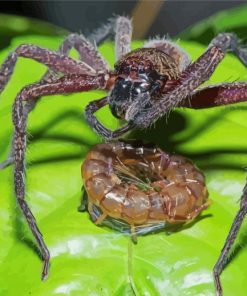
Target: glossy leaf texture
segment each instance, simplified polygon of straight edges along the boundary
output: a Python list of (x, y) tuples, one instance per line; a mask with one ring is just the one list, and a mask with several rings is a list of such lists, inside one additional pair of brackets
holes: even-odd
[[(28, 124), (27, 179), (27, 192), (26, 197), (41, 229), (52, 256), (49, 278), (44, 282), (40, 281), (41, 261), (32, 237), (16, 204), (13, 188), (13, 167), (0, 171), (0, 223), (1, 227), (0, 244), (0, 295), (115, 295), (214, 295), (212, 268), (218, 257), (231, 224), (239, 206), (239, 200), (246, 177), (247, 152), (246, 123), (247, 109), (245, 103), (232, 106), (196, 111), (186, 109), (174, 110), (167, 119), (161, 120), (152, 128), (142, 132), (134, 131), (129, 137), (142, 138), (156, 143), (170, 152), (180, 153), (192, 159), (205, 174), (212, 204), (195, 222), (169, 235), (164, 232), (139, 237), (137, 245), (131, 243), (130, 238), (110, 229), (96, 226), (91, 222), (87, 213), (81, 213), (76, 210), (80, 203), (82, 182), (80, 172), (80, 166), (87, 152), (93, 145), (102, 141), (87, 124), (83, 115), (83, 110), (89, 101), (106, 95), (102, 90), (64, 96), (43, 97), (30, 116)], [(15, 96), (22, 87), (39, 79), (45, 71), (45, 67), (33, 61), (20, 59), (10, 83), (0, 97), (0, 161), (4, 160), (9, 151), (13, 127), (11, 121), (11, 106)], [(222, 276), (225, 295), (246, 295), (247, 270), (246, 227), (243, 227), (231, 261)], [(217, 83), (223, 81), (247, 80), (247, 70), (234, 56), (228, 55), (208, 83)], [(57, 49), (62, 39), (37, 36), (27, 36), (13, 39), (10, 47), (1, 52), (0, 57), (1, 63), (11, 49), (22, 43), (34, 43), (52, 49)], [(206, 49), (198, 43), (182, 42), (178, 43), (190, 53), (194, 60)], [(110, 128), (116, 128), (119, 124), (106, 108), (96, 114)], [(106, 43), (99, 49), (112, 66), (114, 62), (114, 49), (112, 43)], [(141, 42), (134, 42), (133, 47), (141, 46)]]
[(247, 7), (246, 3), (242, 2), (241, 4), (239, 1), (239, 5), (231, 9), (221, 11), (211, 16), (206, 19), (202, 20), (197, 23), (190, 26), (179, 34), (180, 38), (192, 41), (196, 41), (201, 43), (207, 45), (216, 34), (223, 32), (233, 32), (237, 34), (237, 35), (243, 42), (246, 41), (246, 36), (247, 20), (246, 15)]

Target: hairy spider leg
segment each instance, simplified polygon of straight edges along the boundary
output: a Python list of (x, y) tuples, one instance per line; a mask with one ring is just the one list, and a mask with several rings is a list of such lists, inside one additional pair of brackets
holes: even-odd
[[(197, 109), (219, 106), (247, 101), (247, 82), (235, 82), (233, 83), (226, 83), (218, 85), (213, 85), (197, 90), (192, 93), (191, 97), (181, 103), (181, 106)], [(222, 296), (222, 288), (220, 280), (220, 276), (226, 265), (233, 245), (247, 212), (247, 183), (243, 190), (243, 195), (242, 193), (240, 208), (235, 217), (230, 229), (224, 245), (221, 251), (221, 253), (214, 267), (213, 272), (214, 280), (217, 293), (218, 296)], [(223, 34), (218, 35), (215, 40), (210, 43), (214, 46), (222, 47), (224, 51), (231, 50), (237, 55), (244, 65), (247, 65), (247, 49), (238, 46), (238, 42), (236, 36), (233, 34)]]
[(39, 47), (35, 45), (26, 44), (22, 44), (15, 49), (12, 53), (10, 53), (2, 65), (0, 71), (0, 91), (2, 91), (9, 80), (14, 69), (14, 67), (17, 61), (18, 57), (30, 58), (47, 66), (52, 70), (56, 72), (60, 72), (64, 74), (82, 74), (95, 75), (96, 71), (91, 67), (85, 63), (79, 60), (75, 60), (65, 55), (46, 49)]
[(237, 103), (247, 101), (247, 82), (235, 82), (233, 83), (227, 83), (216, 85), (211, 85), (200, 89), (193, 92), (190, 98), (181, 102), (179, 106), (188, 108), (199, 109), (219, 106)]
[(25, 199), (25, 167), (24, 160), (25, 162), (26, 139), (26, 133), (27, 117), (23, 116), (23, 102), (33, 100), (41, 96), (57, 94), (64, 94), (76, 92), (87, 91), (93, 89), (101, 88), (104, 89), (106, 82), (104, 79), (104, 75), (99, 76), (77, 75), (72, 76), (64, 77), (54, 82), (48, 83), (37, 83), (24, 88), (17, 96), (14, 102), (13, 109), (13, 121), (15, 129), (14, 136), (14, 184), (17, 201), (23, 213), (40, 249), (44, 264), (42, 274), (42, 279), (46, 278), (48, 274), (50, 256), (49, 251), (44, 241), (41, 233), (39, 230), (34, 217)]
[[(107, 72), (109, 68), (108, 64), (101, 55), (97, 52), (95, 47), (83, 36), (75, 33), (68, 35), (61, 45), (58, 51), (58, 55), (67, 56), (70, 50), (73, 48), (77, 50), (80, 56), (80, 60), (93, 68), (97, 72)], [(132, 29), (131, 21), (125, 17), (116, 17), (118, 18), (113, 18), (102, 28), (97, 30), (90, 35), (89, 39), (97, 45), (104, 41), (104, 39), (110, 35), (110, 33), (114, 31), (114, 26), (116, 23), (116, 55), (121, 56), (128, 52), (130, 48)], [(34, 59), (45, 64), (41, 57), (35, 57), (35, 51), (27, 56), (22, 52), (21, 48), (18, 47), (14, 52), (10, 54), (0, 68), (0, 93), (2, 92), (9, 80), (13, 72), (15, 64), (19, 55), (20, 56)], [(41, 79), (40, 81), (48, 82), (55, 81), (59, 76), (59, 72), (51, 67)], [(6, 160), (0, 163), (0, 169), (3, 169), (13, 163), (13, 139), (12, 141), (11, 150)], [(28, 113), (32, 111), (39, 99), (27, 102), (24, 107), (23, 116), (28, 116)], [(87, 70), (82, 74), (88, 74)], [(75, 74), (78, 72), (71, 72), (71, 74)], [(47, 54), (49, 57), (49, 50)], [(26, 45), (27, 48), (30, 45)]]
[(172, 57), (175, 63), (178, 67), (179, 71), (183, 71), (191, 62), (191, 60), (189, 56), (186, 51), (174, 42), (165, 37), (162, 39), (155, 39), (151, 40), (144, 44), (143, 48), (155, 48), (165, 53), (171, 57)]
[[(16, 98), (13, 108), (13, 121), (15, 126), (14, 141), (14, 160), (15, 164), (14, 173), (14, 182), (17, 201), (28, 223), (29, 227), (33, 234), (39, 247), (44, 263), (42, 274), (42, 279), (45, 279), (48, 273), (50, 256), (49, 251), (38, 228), (34, 217), (25, 200), (25, 165), (24, 165), (26, 145), (26, 128), (28, 112), (24, 112), (25, 105), (23, 105), (23, 101), (29, 102), (44, 95), (72, 93), (73, 92), (86, 91), (95, 88), (100, 88), (105, 89), (106, 85), (105, 75), (101, 74), (95, 75), (95, 70), (88, 65), (82, 62), (74, 60), (64, 55), (34, 46), (22, 45), (7, 57), (0, 70), (0, 80), (2, 83), (0, 87), (1, 92), (7, 83), (13, 71), (18, 56), (32, 58), (50, 67), (47, 76), (50, 80), (46, 84), (45, 79), (40, 83), (34, 84), (23, 89)], [(58, 72), (65, 74), (70, 74), (70, 76), (65, 76), (55, 82), (51, 71)], [(94, 76), (83, 75), (85, 70)]]
[[(241, 46), (240, 43), (235, 35), (231, 33), (221, 33), (212, 40), (207, 51), (194, 63), (185, 69), (174, 88), (167, 94), (162, 99), (149, 113), (143, 116), (144, 120), (146, 120), (145, 125), (148, 125), (177, 105), (187, 107), (196, 108), (204, 108), (235, 103), (247, 100), (247, 82), (242, 82), (228, 83), (220, 85), (210, 86), (199, 90), (195, 90), (198, 86), (209, 78), (218, 64), (223, 59), (225, 52), (230, 51), (234, 52), (244, 65), (247, 66), (247, 49)], [(226, 264), (232, 246), (236, 238), (245, 216), (247, 212), (247, 184), (246, 184), (243, 191), (240, 208), (233, 222), (220, 255), (214, 267), (213, 272), (214, 280), (217, 293), (218, 296), (222, 296), (222, 288), (220, 280), (220, 276)], [(139, 119), (139, 124), (143, 126), (143, 120)], [(132, 121), (136, 123), (136, 119)]]
[[(75, 48), (78, 52), (81, 60), (86, 69), (79, 69), (79, 74), (88, 74), (89, 69), (86, 67), (88, 66), (96, 72), (106, 72), (109, 70), (109, 66), (102, 56), (97, 52), (95, 47), (81, 35), (77, 34), (70, 34), (63, 42), (59, 48), (55, 62), (61, 64), (61, 67), (53, 67), (51, 62), (49, 60), (50, 54), (54, 52), (40, 48), (36, 46), (24, 45), (19, 46), (15, 51), (10, 54), (0, 68), (0, 93), (2, 92), (9, 80), (13, 72), (18, 56), (34, 59), (49, 66), (50, 68), (42, 78), (40, 82), (51, 82), (56, 80), (59, 76), (59, 72), (63, 72), (65, 74), (78, 74), (78, 68), (76, 72), (73, 64), (77, 62), (72, 59), (66, 60), (67, 55), (72, 48)], [(115, 40), (116, 46), (116, 57), (121, 56), (127, 53), (130, 49), (132, 29), (131, 22), (128, 18), (122, 17), (117, 17), (110, 22), (108, 26), (104, 26), (105, 33), (101, 30), (101, 35), (108, 36), (110, 32), (110, 27), (113, 32), (114, 25), (116, 22), (116, 36)], [(13, 163), (13, 139), (12, 141), (12, 147), (6, 160), (0, 163), (0, 169), (3, 169)], [(28, 113), (32, 111), (39, 99), (27, 102), (24, 107), (23, 116), (28, 116)], [(99, 38), (99, 34), (93, 33), (90, 39), (95, 38), (96, 40), (96, 44), (100, 43), (103, 39)], [(66, 69), (66, 71), (62, 71), (62, 67), (64, 62), (70, 67), (72, 66), (71, 72)], [(60, 54), (63, 58), (65, 55), (65, 60), (59, 60)]]
[(94, 43), (99, 44), (106, 40), (106, 39), (112, 35), (115, 35), (115, 52), (116, 60), (120, 59), (121, 57), (131, 51), (132, 28), (132, 23), (130, 19), (126, 17), (122, 16), (118, 16), (116, 17), (110, 18), (106, 24), (104, 24), (91, 33), (90, 35), (87, 39), (93, 44)]
[[(68, 56), (72, 48), (76, 49), (80, 56), (80, 60), (89, 65), (96, 71), (101, 72), (106, 72), (109, 70), (109, 66), (107, 62), (100, 54), (92, 44), (82, 35), (75, 33), (70, 33), (64, 40), (58, 49), (58, 53)], [(41, 79), (40, 82), (49, 82), (57, 80), (59, 77), (59, 73), (55, 72), (50, 69), (48, 70)], [(37, 100), (35, 100), (29, 103), (36, 105)], [(96, 47), (97, 45), (100, 43), (96, 43)], [(86, 74), (88, 73), (83, 73)]]
[[(121, 22), (124, 26), (123, 27), (125, 27), (124, 23), (126, 23), (126, 26), (131, 26), (131, 24), (129, 25), (127, 24), (131, 22), (130, 21), (129, 18), (121, 16), (116, 16), (109, 18), (107, 22), (105, 23), (104, 23), (97, 28), (91, 32), (89, 36), (87, 36), (87, 40), (93, 44), (95, 43), (98, 45), (104, 42), (107, 38), (112, 37), (115, 35), (116, 35), (116, 31), (120, 31), (115, 29), (118, 21), (118, 19), (122, 19)], [(122, 26), (122, 25), (120, 26), (121, 28)]]
[(115, 54), (117, 62), (120, 58), (121, 58), (126, 54), (131, 51), (132, 28), (131, 20), (125, 17), (118, 17), (116, 20), (115, 42)]
[(85, 115), (87, 120), (89, 124), (94, 130), (95, 131), (104, 138), (109, 140), (112, 139), (117, 138), (124, 134), (133, 128), (134, 126), (133, 124), (129, 123), (122, 127), (114, 131), (108, 129), (103, 126), (93, 114), (98, 110), (107, 104), (108, 104), (108, 97), (101, 98), (103, 99), (93, 101), (88, 104), (85, 109)]
[[(194, 92), (191, 98), (191, 100), (184, 103), (183, 106), (197, 109), (201, 108), (205, 108), (223, 105), (236, 103), (244, 101), (247, 101), (247, 82), (236, 82), (234, 83), (229, 83), (220, 85), (210, 86)], [(224, 269), (228, 261), (231, 250), (236, 238), (247, 212), (247, 183), (244, 188), (241, 200), (240, 208), (234, 219), (227, 237), (223, 249), (222, 247), (221, 253), (214, 267), (213, 272), (214, 280), (218, 296), (222, 296), (222, 288), (220, 280), (220, 275)]]
[[(48, 82), (54, 78), (55, 73), (61, 73), (65, 75), (74, 74), (80, 74), (97, 75), (98, 72), (108, 72), (108, 65), (107, 63), (96, 50), (84, 37), (77, 34), (70, 34), (64, 41), (60, 47), (58, 52), (56, 52), (33, 45), (25, 44), (19, 46), (11, 53), (8, 56), (0, 68), (0, 92), (2, 92), (9, 80), (13, 72), (16, 63), (19, 56), (21, 57), (33, 59), (49, 67), (49, 70), (40, 81), (46, 81)], [(80, 56), (80, 60), (76, 60), (69, 57), (67, 55), (69, 51), (73, 47), (78, 50)]]
[[(95, 71), (102, 72), (107, 72), (109, 68), (108, 64), (92, 44), (86, 40), (84, 36), (75, 33), (73, 34), (69, 34), (60, 46), (57, 53), (67, 56), (72, 48), (75, 48), (78, 52), (80, 56), (80, 60), (92, 67)], [(51, 69), (49, 69), (44, 75), (39, 82), (51, 82), (57, 80), (61, 74)], [(12, 141), (11, 150), (6, 160), (0, 163), (0, 169), (3, 169), (13, 163), (14, 158), (13, 139)], [(35, 107), (38, 101), (38, 99), (27, 102), (25, 105), (23, 112), (23, 116), (28, 116), (28, 113), (32, 111)], [(9, 80), (13, 71), (13, 67), (11, 64), (12, 71), (9, 71), (5, 77), (5, 82), (2, 86), (1, 90), (3, 90), (5, 86)], [(8, 62), (4, 67), (9, 67)], [(1, 69), (0, 71), (0, 77), (1, 75)]]
[(93, 68), (96, 72), (108, 72), (109, 70), (109, 65), (108, 63), (103, 57), (97, 49), (98, 44), (100, 43), (93, 44), (88, 41), (83, 35), (72, 33), (73, 34), (69, 34), (60, 47), (59, 50), (67, 55), (68, 55), (70, 50), (74, 47), (78, 52), (80, 56), (80, 60), (82, 61)]
[(87, 40), (93, 44), (97, 44), (98, 45), (102, 43), (108, 38), (113, 36), (114, 34), (114, 29), (116, 22), (116, 17), (111, 17), (113, 18), (108, 19), (108, 21), (97, 28), (91, 32), (89, 36), (87, 36)]
[[(86, 40), (84, 36), (74, 33), (67, 36), (62, 43), (58, 49), (58, 53), (68, 56), (72, 48), (76, 49), (80, 56), (80, 60), (86, 63), (91, 66), (95, 70), (101, 72), (107, 72), (109, 68), (108, 64), (92, 44)], [(50, 69), (49, 68), (39, 82), (51, 82), (57, 80), (61, 74)], [(27, 102), (23, 110), (28, 109), (23, 113), (29, 112), (33, 109), (36, 104), (38, 100), (34, 100), (30, 102)], [(86, 74), (88, 73), (83, 73)], [(1, 169), (1, 164), (0, 167)]]
[[(103, 99), (91, 102), (86, 106), (85, 113), (86, 118), (90, 126), (101, 136), (106, 139), (110, 139), (117, 138), (124, 134), (133, 128), (134, 126), (131, 122), (122, 127), (114, 131), (112, 131), (104, 127), (93, 114), (100, 108), (107, 104), (108, 104), (108, 97), (103, 98)], [(131, 50), (131, 45), (132, 27), (131, 20), (125, 17), (119, 17), (116, 19), (115, 42), (115, 54), (117, 60), (126, 54)], [(97, 34), (95, 36), (97, 39)]]
[[(194, 108), (203, 108), (235, 103), (247, 100), (247, 83), (243, 82), (229, 83), (216, 86), (210, 86), (199, 90), (195, 90), (198, 86), (209, 78), (218, 64), (223, 58), (226, 51), (230, 51), (234, 52), (244, 65), (247, 66), (247, 48), (241, 47), (235, 35), (230, 33), (221, 33), (211, 42), (207, 51), (194, 63), (186, 68), (182, 73), (179, 79), (171, 91), (164, 95), (161, 101), (145, 115), (143, 112), (141, 117), (134, 119), (133, 122), (143, 127), (143, 125), (147, 126), (158, 118), (166, 113), (173, 107), (178, 106), (176, 105)], [(226, 264), (232, 246), (236, 238), (245, 216), (247, 212), (247, 185), (245, 185), (241, 201), (240, 208), (233, 222), (224, 246), (218, 259), (213, 269), (213, 273), (215, 285), (218, 296), (222, 296), (222, 287), (220, 281), (220, 276)]]
[(178, 106), (181, 101), (190, 96), (191, 92), (208, 79), (212, 74), (216, 67), (223, 58), (224, 54), (221, 49), (219, 49), (216, 47), (211, 47), (200, 57), (193, 63), (188, 66), (180, 75), (178, 79), (174, 81), (172, 86), (170, 88), (166, 93), (162, 95), (161, 99), (154, 101), (150, 107), (143, 110), (142, 109), (132, 118), (129, 120), (136, 126), (142, 128), (146, 128), (148, 127), (161, 117), (165, 115), (173, 108)]
[(239, 43), (235, 35), (228, 33), (221, 33), (212, 40), (209, 47), (195, 62), (191, 64), (183, 71), (181, 73), (179, 77), (171, 86), (167, 92), (162, 95), (161, 99), (153, 103), (151, 107), (145, 110), (141, 110), (135, 117), (130, 120), (135, 126), (144, 128), (149, 126), (162, 116), (168, 113), (173, 108), (179, 106), (180, 103), (190, 97), (194, 90), (200, 86), (201, 84), (209, 79), (220, 62), (224, 58), (226, 51), (233, 51), (244, 64), (247, 65), (247, 50), (239, 45)]
[(230, 252), (235, 241), (238, 233), (245, 217), (247, 213), (247, 183), (243, 189), (243, 193), (241, 197), (241, 201), (240, 208), (235, 217), (225, 242), (220, 255), (213, 269), (213, 273), (217, 296), (222, 296), (222, 287), (220, 279), (220, 275), (224, 269), (228, 261)]

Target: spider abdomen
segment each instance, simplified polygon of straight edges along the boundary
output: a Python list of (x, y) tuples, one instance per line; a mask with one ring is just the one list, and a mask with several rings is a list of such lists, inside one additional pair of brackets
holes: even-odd
[(169, 79), (177, 79), (180, 72), (178, 67), (173, 58), (167, 54), (160, 50), (155, 48), (141, 48), (134, 50), (124, 56), (115, 64), (115, 68), (118, 74), (128, 74), (137, 75), (142, 72), (148, 74), (148, 72), (155, 71), (157, 75), (165, 76)]
[(124, 119), (128, 121), (132, 121), (138, 111), (146, 108), (150, 108), (152, 104), (151, 100), (154, 100), (160, 97), (167, 82), (175, 81), (178, 77), (180, 72), (178, 66), (172, 57), (160, 50), (155, 48), (139, 48), (123, 56), (115, 65), (115, 72), (116, 78), (115, 83), (109, 95), (109, 105), (112, 113), (115, 117)]

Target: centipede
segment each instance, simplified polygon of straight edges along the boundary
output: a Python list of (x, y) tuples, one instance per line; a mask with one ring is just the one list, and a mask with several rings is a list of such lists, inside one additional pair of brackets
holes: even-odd
[(170, 154), (164, 151), (152, 144), (144, 144), (137, 141), (129, 142), (120, 141), (108, 143), (97, 144), (89, 151), (81, 167), (82, 178), (84, 184), (85, 192), (83, 200), (93, 222), (97, 225), (106, 225), (123, 232), (130, 232), (134, 241), (136, 241), (136, 236), (140, 234), (145, 234), (161, 228), (167, 225), (182, 224), (194, 219), (204, 210), (209, 206), (208, 192), (205, 183), (205, 176), (190, 160), (180, 155), (174, 154)]

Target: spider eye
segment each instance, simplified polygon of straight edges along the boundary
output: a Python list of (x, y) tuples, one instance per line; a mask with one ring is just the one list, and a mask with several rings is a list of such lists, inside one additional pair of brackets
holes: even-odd
[(134, 87), (132, 91), (132, 93), (136, 94), (137, 95), (141, 93), (141, 91), (139, 87)]
[(133, 93), (138, 95), (138, 94), (148, 91), (150, 88), (150, 84), (146, 82), (142, 82), (140, 83), (138, 82), (137, 84), (137, 82), (133, 84)]
[(118, 82), (123, 81), (126, 79), (124, 77), (120, 76), (119, 75), (116, 81), (120, 81)]
[(145, 91), (149, 89), (150, 88), (150, 84), (145, 82), (144, 82), (140, 84), (140, 88)]
[(142, 67), (140, 67), (138, 72), (140, 73), (138, 74), (145, 74), (145, 69)]
[(144, 80), (147, 81), (148, 81), (148, 77), (146, 72), (144, 71), (140, 73), (139, 71), (139, 77)]

